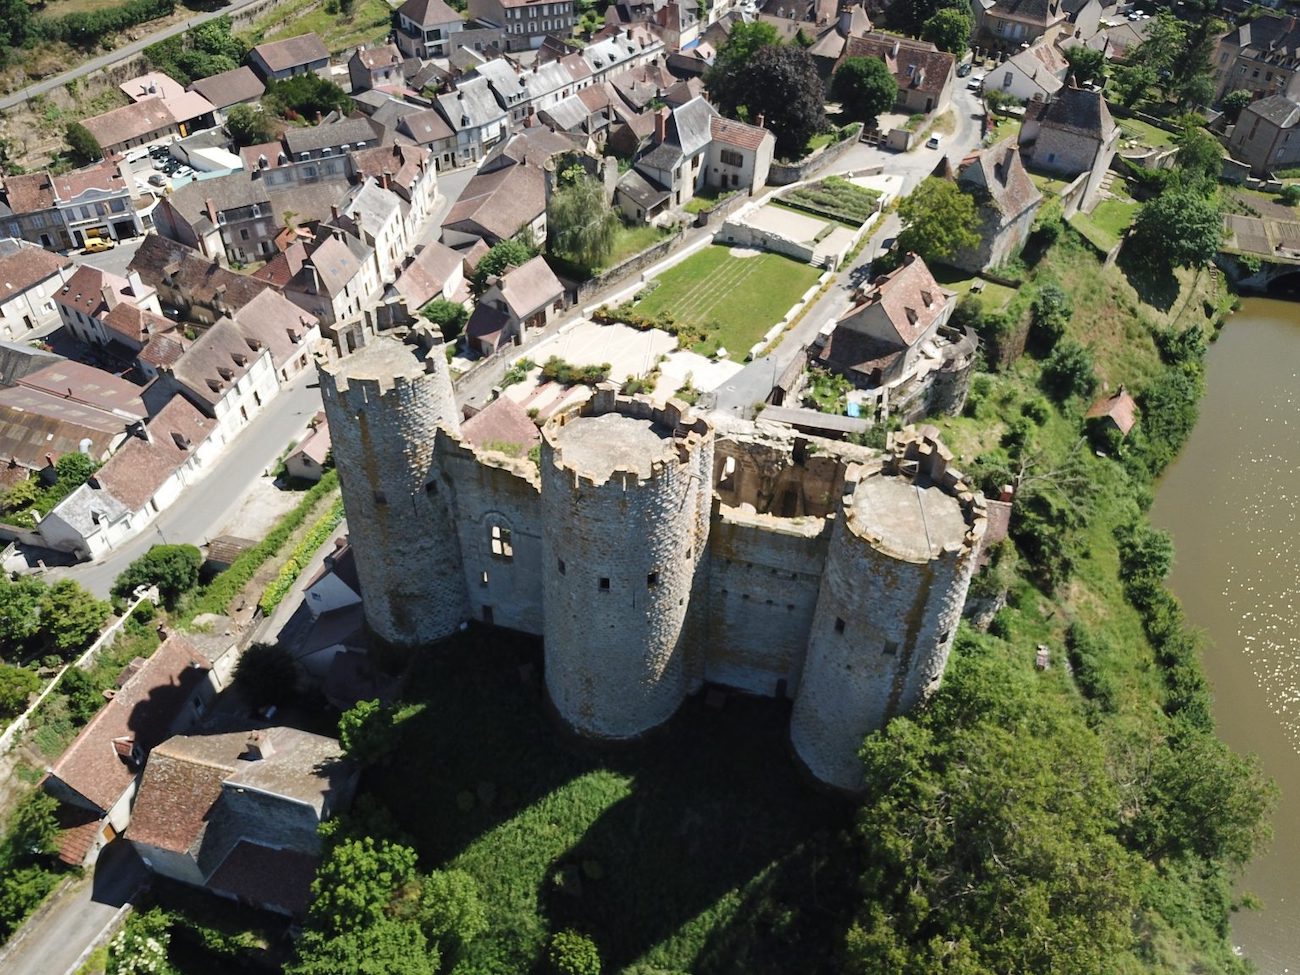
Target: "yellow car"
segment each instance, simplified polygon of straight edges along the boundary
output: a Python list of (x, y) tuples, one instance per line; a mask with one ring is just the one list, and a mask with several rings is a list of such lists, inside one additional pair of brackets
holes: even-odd
[(89, 254), (105, 252), (112, 249), (116, 244), (113, 240), (106, 238), (92, 238), (86, 242), (83, 252)]

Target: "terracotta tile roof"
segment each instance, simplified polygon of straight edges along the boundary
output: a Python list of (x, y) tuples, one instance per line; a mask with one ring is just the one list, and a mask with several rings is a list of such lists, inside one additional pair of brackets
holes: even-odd
[(121, 175), (118, 164), (109, 158), (98, 163), (52, 177), (52, 184), (57, 199), (63, 202), (67, 202), (88, 191), (124, 192), (127, 186)]
[(173, 367), (174, 376), (204, 402), (215, 406), (251, 367), (261, 353), (252, 349), (247, 340), (229, 317), (222, 317), (194, 342)]
[(78, 452), (87, 440), (87, 453), (100, 460), (124, 433), (128, 422), (105, 413), (41, 391), (16, 386), (0, 389), (0, 459), (15, 461), (27, 468), (40, 469), (51, 459), (56, 461), (65, 454)]
[(828, 338), (819, 356), (819, 360), (841, 371), (858, 373), (869, 375), (877, 370), (887, 371), (905, 352), (897, 346), (851, 328), (837, 326)]
[(196, 854), (213, 808), (222, 795), (222, 785), (239, 763), (239, 756), (246, 753), (248, 731), (221, 734), (173, 737), (155, 747), (148, 757), (132, 813), (132, 820), (124, 836), (134, 842), (181, 854)]
[(327, 424), (322, 423), (313, 430), (298, 446), (293, 453), (302, 455), (313, 461), (318, 465), (323, 465), (331, 448), (332, 443)]
[(0, 255), (0, 302), (4, 302), (55, 275), (62, 269), (72, 265), (71, 259), (50, 252), (41, 247), (19, 241), (12, 252)]
[(1105, 417), (1111, 420), (1124, 436), (1128, 435), (1137, 420), (1137, 405), (1134, 399), (1123, 386), (1114, 395), (1100, 398), (1091, 406), (1086, 415), (1089, 418)]
[(522, 406), (505, 396), (501, 396), (462, 424), (461, 431), (465, 440), (475, 447), (484, 448), (490, 445), (513, 445), (519, 448), (515, 455), (522, 457), (541, 441), (539, 430)]
[(53, 297), (55, 303), (98, 320), (109, 310), (102, 289), (106, 286), (112, 289), (120, 300), (131, 300), (135, 297), (130, 295), (128, 280), (89, 265), (80, 265)]
[(71, 360), (62, 360), (33, 371), (17, 381), (19, 386), (48, 393), (72, 403), (81, 404), (113, 416), (116, 421), (142, 419), (149, 414), (141, 397), (141, 387), (101, 369)]
[(523, 319), (560, 298), (563, 294), (563, 286), (540, 254), (520, 266), (509, 270), (501, 276), (499, 287), (503, 298), (513, 315), (518, 319)]
[(252, 49), (273, 72), (277, 72), (323, 60), (328, 61), (329, 52), (319, 37), (313, 32), (278, 41), (265, 43), (256, 46)]
[(256, 546), (257, 542), (253, 540), (231, 535), (222, 535), (209, 541), (206, 552), (206, 561), (227, 565), (231, 565), (243, 553)]
[(228, 309), (237, 310), (267, 289), (268, 285), (250, 276), (230, 271), (188, 247), (155, 234), (145, 236), (128, 269), (138, 272), (145, 283), (156, 288), (170, 287), (186, 294), (194, 304), (213, 307), (218, 300)]
[(845, 46), (843, 57), (872, 57), (884, 60), (902, 90), (915, 90), (935, 95), (942, 92), (954, 70), (955, 62), (953, 55), (940, 51), (931, 44), (880, 32), (873, 31), (865, 35), (848, 37)]
[(439, 242), (434, 242), (424, 246), (408, 266), (403, 269), (394, 283), (394, 288), (406, 301), (408, 310), (412, 313), (442, 294), (447, 281), (456, 275), (461, 268), (462, 255)]
[(406, 17), (415, 23), (423, 27), (430, 27), (442, 24), (455, 23), (463, 19), (458, 13), (442, 0), (407, 0), (397, 10), (398, 14)]
[[(83, 808), (65, 804), (61, 804), (56, 812), (56, 817), (59, 827), (56, 840), (59, 859), (63, 862), (76, 867), (84, 865), (88, 854), (99, 836), (103, 819), (103, 815)], [(113, 827), (103, 824), (111, 833)]]
[(969, 165), (962, 169), (958, 181), (962, 186), (986, 192), (991, 203), (998, 211), (1007, 216), (1015, 216), (1042, 200), (1042, 195), (1025, 169), (1014, 136), (974, 155)]
[(986, 11), (987, 15), (1013, 19), (1043, 26), (1065, 19), (1066, 15), (1060, 0), (998, 0)]
[(142, 757), (168, 737), (189, 706), (189, 698), (207, 678), (212, 665), (182, 635), (171, 634), (137, 672), (93, 718), (53, 766), (50, 773), (106, 812), (122, 795), (135, 778), (136, 769), (124, 759), (115, 743), (129, 742), (135, 746)]
[(292, 302), (276, 291), (267, 289), (234, 314), (234, 321), (246, 338), (252, 339), (270, 349), (273, 363), (278, 368), (308, 350), (307, 337), (310, 331), (319, 327), (318, 319)]
[[(355, 171), (363, 181), (368, 178), (382, 184), (384, 174), (388, 175), (390, 187), (410, 203), (415, 184), (422, 174), (433, 164), (431, 151), (418, 145), (389, 144), (352, 152), (351, 157)], [(432, 115), (437, 116), (436, 112), (430, 111)]]
[(412, 139), (418, 145), (425, 145), (455, 137), (454, 132), (436, 109), (423, 109), (403, 115), (398, 123), (397, 128)]
[(234, 69), (194, 81), (188, 88), (192, 91), (198, 92), (216, 108), (225, 108), (239, 103), (252, 101), (261, 97), (265, 90), (265, 86), (251, 68), (245, 65)]
[(204, 416), (185, 397), (177, 395), (172, 397), (146, 427), (150, 440), (133, 437), (93, 475), (93, 484), (116, 499), (129, 511), (138, 511), (144, 508), (173, 473), (187, 462), (215, 428), (215, 421)]
[(84, 119), (82, 123), (94, 136), (101, 146), (112, 146), (175, 126), (177, 122), (162, 97), (150, 97), (96, 116)]
[(769, 134), (767, 129), (741, 122), (714, 116), (710, 123), (712, 137), (714, 141), (749, 151), (756, 151)]
[(368, 48), (358, 49), (354, 54), (362, 66), (370, 70), (391, 67), (402, 62), (403, 56), (394, 44), (389, 43)]
[(919, 339), (942, 313), (952, 293), (941, 288), (920, 256), (910, 255), (901, 266), (873, 283), (863, 295), (862, 301), (843, 315), (840, 322), (856, 318), (872, 305), (881, 308), (903, 346), (909, 347)]
[(107, 330), (129, 343), (143, 345), (151, 335), (172, 330), (175, 325), (169, 319), (129, 302), (120, 302), (105, 315), (101, 320)]
[(295, 240), (252, 275), (256, 279), (266, 282), (282, 290), (301, 269), (308, 256), (305, 241)]
[(4, 177), (3, 183), (5, 199), (10, 209), (16, 214), (28, 213), (53, 208), (54, 204), (53, 182), (47, 172), (36, 173)]
[(208, 879), (207, 884), (211, 889), (233, 896), (240, 900), (261, 905), (300, 917), (305, 915), (309, 902), (311, 884), (315, 876), (318, 858), (310, 854), (268, 847), (241, 839)]
[(179, 330), (170, 332), (152, 334), (142, 349), (137, 355), (137, 359), (156, 367), (172, 366), (178, 361), (190, 343)]

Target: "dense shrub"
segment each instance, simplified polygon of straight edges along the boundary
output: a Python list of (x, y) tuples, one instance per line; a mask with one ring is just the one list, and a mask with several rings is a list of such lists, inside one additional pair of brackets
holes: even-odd
[(608, 380), (611, 368), (610, 364), (604, 363), (598, 365), (578, 366), (569, 363), (553, 355), (543, 364), (541, 375), (544, 380), (556, 382), (564, 386), (581, 385), (594, 386)]
[(198, 547), (188, 544), (153, 545), (145, 554), (136, 559), (120, 574), (113, 587), (112, 594), (120, 598), (129, 598), (138, 586), (156, 586), (165, 605), (174, 606), (178, 597), (197, 588), (203, 557)]
[(601, 967), (599, 952), (594, 942), (587, 936), (573, 930), (566, 930), (558, 933), (553, 937), (547, 953), (547, 957), (551, 970), (558, 975), (600, 975)]
[(141, 23), (168, 16), (174, 12), (176, 0), (128, 0), (119, 6), (71, 13), (57, 18), (37, 18), (34, 22), (35, 31), (41, 39), (53, 41), (64, 41), (76, 47), (91, 49), (99, 45), (107, 35), (120, 32)]
[(325, 543), (344, 517), (343, 503), (341, 498), (316, 522), (298, 544), (275, 578), (263, 593), (259, 601), (259, 606), (264, 614), (270, 614), (290, 591), (298, 577), (309, 563), (317, 550)]
[(1089, 397), (1095, 390), (1097, 385), (1092, 352), (1086, 347), (1071, 340), (1065, 340), (1058, 344), (1043, 366), (1041, 383), (1044, 390), (1058, 402), (1064, 402), (1074, 397)]

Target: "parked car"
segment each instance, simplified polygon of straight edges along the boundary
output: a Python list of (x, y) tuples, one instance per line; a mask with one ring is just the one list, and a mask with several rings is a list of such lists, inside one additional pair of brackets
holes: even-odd
[(88, 239), (82, 252), (88, 254), (101, 253), (110, 250), (115, 246), (115, 242), (108, 238), (97, 237)]
[(941, 137), (937, 135), (933, 135), (926, 141), (926, 147), (930, 149), (939, 149), (941, 144)]
[(972, 62), (967, 61), (958, 65), (956, 72), (957, 77), (964, 77), (970, 74), (972, 69)]
[(970, 76), (966, 86), (968, 90), (977, 92), (981, 90), (986, 76), (982, 73), (975, 73)]
[(157, 187), (163, 187), (167, 185), (168, 181), (167, 176), (160, 172), (153, 172), (148, 178), (147, 182), (151, 185)]

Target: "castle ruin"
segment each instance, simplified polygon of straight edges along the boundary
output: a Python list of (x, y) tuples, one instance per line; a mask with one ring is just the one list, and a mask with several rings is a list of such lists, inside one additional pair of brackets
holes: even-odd
[(699, 415), (677, 400), (661, 407), (602, 388), (580, 407), (554, 416), (543, 426), (540, 464), (469, 444), (462, 435), (443, 347), (427, 330), (399, 339), (388, 334), (342, 359), (320, 363), (321, 385), (369, 627), (392, 644), (417, 645), (445, 638), (470, 618), (544, 637), (546, 692), (560, 716), (579, 733), (608, 740), (636, 737), (664, 722), (705, 682), (792, 700), (791, 739), (799, 758), (818, 779), (845, 790), (862, 787), (857, 752), (864, 735), (913, 706), (938, 683), (945, 667), (985, 527), (984, 502), (949, 465), (950, 456), (930, 428), (894, 434), (885, 453), (771, 430), (725, 417)]

